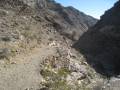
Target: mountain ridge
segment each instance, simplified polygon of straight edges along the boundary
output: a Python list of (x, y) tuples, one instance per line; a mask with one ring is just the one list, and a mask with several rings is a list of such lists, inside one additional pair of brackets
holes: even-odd
[[(81, 37), (80, 38), (78, 42), (75, 46), (76, 47), (78, 47), (86, 56), (87, 58), (90, 55), (90, 56), (93, 60), (93, 63), (96, 63), (96, 65), (101, 64), (101, 69), (100, 71), (102, 74), (101, 70), (106, 70), (102, 72), (105, 73), (109, 76), (110, 73), (110, 76), (115, 74), (119, 74), (119, 57), (120, 59), (118, 52), (119, 54), (120, 48), (119, 49), (120, 45), (119, 41), (120, 35), (120, 26), (119, 28), (120, 23), (119, 19), (120, 15), (119, 11), (120, 9), (120, 1), (118, 1), (112, 8), (105, 12), (105, 13), (94, 27), (93, 27)], [(88, 53), (88, 56), (87, 55)], [(99, 68), (100, 70), (100, 67)]]
[[(83, 34), (83, 33), (87, 31), (88, 28), (94, 25), (97, 21), (98, 20), (94, 18), (83, 13), (72, 7), (65, 7), (58, 3), (57, 3), (53, 0), (36, 0), (36, 3), (34, 3), (35, 5), (34, 7), (38, 9), (38, 12), (42, 10), (45, 10), (40, 13), (44, 12), (44, 15), (43, 16), (47, 18), (47, 20), (51, 21), (55, 24), (56, 24), (57, 27), (56, 27), (61, 34), (66, 35), (70, 38), (73, 39), (70, 37), (72, 37), (74, 32), (77, 33), (76, 38), (74, 39), (78, 40), (79, 36)], [(58, 29), (60, 28), (64, 29), (62, 30)], [(31, 0), (31, 1), (35, 2), (32, 0)]]

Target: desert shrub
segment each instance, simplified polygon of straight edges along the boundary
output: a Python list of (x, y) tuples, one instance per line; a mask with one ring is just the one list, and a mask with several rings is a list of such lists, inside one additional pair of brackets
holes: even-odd
[(46, 69), (42, 70), (40, 71), (42, 72), (40, 72), (43, 77), (45, 78), (46, 82), (45, 84), (44, 82), (44, 86), (52, 90), (71, 90), (71, 87), (68, 85), (67, 84), (65, 78), (64, 80), (64, 76), (66, 76), (68, 72), (68, 70), (66, 69), (61, 69), (56, 73), (50, 70)]
[(5, 36), (7, 37), (2, 37), (2, 39), (1, 37), (2, 41), (9, 42), (7, 41), (11, 41), (11, 37)]

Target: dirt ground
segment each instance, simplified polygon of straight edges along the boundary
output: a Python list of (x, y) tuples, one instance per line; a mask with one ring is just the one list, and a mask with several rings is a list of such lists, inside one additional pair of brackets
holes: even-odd
[(42, 58), (46, 58), (46, 57), (55, 53), (53, 48), (47, 47), (43, 46), (45, 47), (38, 48), (29, 54), (21, 57), (24, 57), (22, 58), (18, 58), (21, 56), (16, 57), (16, 60), (13, 61), (16, 61), (12, 64), (4, 65), (0, 65), (0, 90), (37, 90), (39, 87), (40, 81), (41, 83), (42, 77), (40, 75), (40, 62), (44, 59)]

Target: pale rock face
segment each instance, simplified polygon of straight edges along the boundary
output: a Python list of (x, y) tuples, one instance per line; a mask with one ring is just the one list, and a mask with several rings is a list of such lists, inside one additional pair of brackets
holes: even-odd
[(22, 1), (26, 4), (32, 7), (34, 7), (36, 3), (36, 1), (39, 1), (37, 0), (20, 0)]
[(73, 71), (79, 72), (85, 74), (86, 74), (87, 70), (85, 66), (86, 65), (81, 65), (80, 63), (73, 61), (75, 60), (70, 60), (69, 70), (75, 72)]
[(39, 8), (46, 8), (47, 7), (47, 3), (46, 0), (36, 0), (37, 4), (38, 4)]
[(36, 5), (40, 8), (45, 8), (47, 5), (46, 0), (19, 0), (22, 1), (29, 6), (35, 8), (36, 4), (38, 4)]
[(49, 46), (52, 47), (60, 47), (60, 44), (56, 41), (51, 41), (53, 42), (49, 43)]
[(66, 81), (67, 81), (69, 85), (73, 85), (77, 82), (79, 82), (80, 85), (81, 83), (80, 84), (81, 80), (85, 77), (85, 75), (79, 72), (72, 72), (71, 74), (67, 76)]

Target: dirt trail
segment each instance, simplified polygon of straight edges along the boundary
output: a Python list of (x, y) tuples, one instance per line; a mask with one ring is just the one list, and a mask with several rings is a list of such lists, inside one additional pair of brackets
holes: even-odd
[(19, 62), (21, 63), (7, 65), (6, 67), (0, 66), (0, 90), (37, 90), (39, 88), (39, 84), (42, 79), (42, 78), (39, 73), (40, 69), (40, 63), (43, 59), (44, 58), (50, 55), (53, 55), (55, 52), (54, 48), (47, 47), (43, 46), (45, 47), (40, 48), (32, 53), (27, 55), (22, 59), (17, 59), (22, 61)]

